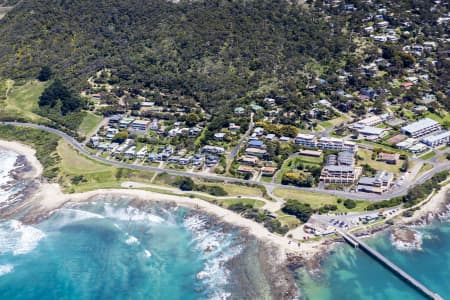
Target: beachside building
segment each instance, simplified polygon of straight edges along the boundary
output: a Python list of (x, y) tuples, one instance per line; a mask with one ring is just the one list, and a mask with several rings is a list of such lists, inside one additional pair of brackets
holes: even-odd
[(317, 140), (316, 136), (309, 134), (307, 134), (299, 133), (294, 140), (295, 144), (303, 146), (312, 148), (316, 148), (317, 146)]
[(422, 138), (421, 142), (425, 144), (430, 147), (436, 147), (442, 145), (444, 145), (450, 143), (450, 131), (444, 131), (434, 135), (433, 135)]
[(120, 120), (119, 125), (120, 128), (127, 128), (133, 123), (135, 119), (133, 118), (124, 118)]
[(375, 177), (370, 177), (362, 176), (358, 182), (357, 191), (361, 191), (374, 193), (381, 194), (388, 190), (392, 185), (394, 181), (394, 174), (383, 170), (376, 172)]
[(354, 154), (357, 150), (357, 146), (356, 143), (348, 141), (341, 139), (330, 137), (323, 137), (319, 139), (318, 144), (318, 148), (330, 150), (345, 151), (353, 152)]
[(322, 170), (320, 178), (320, 181), (326, 184), (352, 184), (356, 182), (362, 172), (362, 168), (360, 167), (349, 166), (343, 165), (344, 166), (336, 165), (326, 165)]
[(387, 129), (369, 126), (364, 126), (364, 127), (357, 129), (357, 130), (362, 137), (367, 140), (376, 140), (381, 138), (387, 135), (388, 134), (388, 130)]
[(436, 121), (429, 118), (425, 118), (410, 124), (401, 128), (401, 133), (402, 133), (409, 136), (414, 138), (421, 137), (434, 132), (439, 131), (441, 130), (441, 126), (439, 122)]

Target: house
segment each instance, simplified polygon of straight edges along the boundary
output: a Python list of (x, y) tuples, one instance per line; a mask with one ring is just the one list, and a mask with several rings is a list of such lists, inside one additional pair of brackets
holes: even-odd
[(108, 145), (106, 150), (109, 152), (112, 152), (116, 150), (117, 147), (118, 149), (119, 145), (118, 143), (112, 143)]
[(248, 142), (248, 146), (252, 148), (257, 148), (262, 149), (260, 148), (265, 148), (265, 145), (263, 141), (259, 140), (251, 140)]
[(125, 151), (124, 156), (126, 159), (130, 159), (134, 158), (136, 153), (135, 150), (136, 152), (136, 148), (137, 147), (133, 146), (131, 147), (127, 150)]
[(203, 153), (218, 154), (223, 154), (225, 151), (225, 149), (221, 147), (211, 146), (207, 145), (203, 147), (202, 151)]
[(237, 170), (237, 172), (242, 173), (253, 173), (254, 171), (254, 169), (248, 166), (246, 166), (240, 165)]
[(430, 147), (436, 147), (442, 145), (448, 144), (450, 141), (450, 131), (444, 131), (434, 135), (428, 136), (421, 139), (421, 142), (425, 144)]
[(413, 138), (407, 138), (400, 142), (395, 145), (398, 148), (402, 150), (406, 150), (413, 146), (414, 145), (418, 143), (418, 140)]
[(413, 109), (413, 112), (418, 113), (420, 113), (428, 111), (428, 108), (426, 106), (422, 105), (417, 105), (419, 106), (415, 106)]
[(418, 143), (406, 149), (412, 153), (416, 154), (425, 152), (428, 148), (425, 144), (421, 143)]
[(257, 113), (258, 112), (264, 110), (264, 108), (258, 105), (254, 104), (250, 104), (251, 109), (255, 112)]
[(256, 127), (253, 132), (256, 136), (262, 136), (264, 133), (264, 128), (260, 127)]
[(401, 84), (401, 87), (405, 89), (410, 89), (414, 84), (411, 82), (405, 82)]
[(196, 154), (195, 154), (192, 160), (192, 164), (195, 166), (199, 166), (203, 165), (204, 161), (205, 161), (205, 157), (204, 155)]
[(189, 131), (189, 136), (197, 136), (201, 133), (202, 129), (197, 127), (192, 127), (194, 128), (190, 128)]
[(240, 116), (244, 114), (245, 113), (245, 109), (242, 107), (238, 107), (234, 109), (234, 112), (235, 114)]
[(180, 158), (178, 162), (180, 165), (185, 166), (190, 164), (192, 160), (192, 157), (187, 157), (183, 158)]
[(93, 136), (89, 139), (89, 143), (93, 148), (97, 148), (101, 141), (101, 138), (98, 136)]
[(264, 104), (265, 102), (268, 106), (272, 106), (276, 105), (276, 103), (275, 99), (271, 98), (265, 98), (264, 100)]
[(140, 103), (141, 108), (145, 108), (152, 107), (155, 105), (155, 102), (152, 102), (144, 101)]
[(266, 150), (257, 148), (248, 148), (245, 150), (245, 154), (247, 155), (254, 156), (261, 158), (265, 156), (267, 152)]
[(290, 142), (291, 139), (292, 138), (283, 136), (279, 138), (280, 142)]
[(215, 133), (214, 136), (215, 139), (219, 141), (223, 141), (226, 135), (225, 133), (219, 132), (220, 133)]
[(235, 124), (236, 123), (230, 123), (228, 129), (231, 131), (238, 131), (240, 130), (240, 126)]
[(243, 156), (245, 157), (241, 157), (239, 160), (240, 163), (251, 166), (255, 166), (258, 165), (259, 161), (259, 159), (258, 157), (250, 156)]
[(218, 157), (214, 155), (208, 155), (206, 158), (206, 165), (207, 167), (211, 167), (217, 165), (219, 162), (219, 157)]
[(324, 183), (339, 184), (351, 184), (356, 182), (362, 172), (362, 168), (360, 167), (349, 166), (327, 165), (322, 170), (320, 178), (320, 181)]
[(368, 177), (364, 176), (359, 179), (357, 187), (357, 191), (362, 191), (374, 193), (381, 194), (386, 191), (392, 186), (394, 179), (394, 174), (383, 170), (376, 173), (375, 177)]
[(105, 139), (107, 140), (111, 140), (119, 131), (118, 129), (114, 128), (108, 128), (106, 132)]
[(157, 131), (159, 128), (159, 124), (157, 120), (153, 120), (150, 125), (149, 128), (150, 130)]
[(137, 159), (141, 159), (140, 160), (144, 159), (147, 153), (147, 147), (144, 146), (144, 147), (139, 150), (136, 155)]
[(265, 138), (265, 139), (269, 141), (273, 141), (275, 140), (276, 136), (275, 134), (267, 134)]
[(261, 175), (264, 176), (273, 176), (277, 170), (275, 167), (266, 166), (261, 169)]
[(435, 95), (433, 94), (425, 94), (421, 99), (421, 101), (420, 102), (424, 104), (429, 104), (436, 101), (437, 99)]
[(120, 122), (121, 118), (120, 116), (116, 115), (110, 117), (109, 118), (108, 122), (110, 126), (111, 125), (118, 124)]
[(389, 164), (393, 164), (396, 165), (400, 158), (400, 154), (396, 153), (386, 153), (382, 152), (378, 154), (378, 160), (382, 161)]
[(408, 125), (401, 128), (401, 133), (412, 137), (415, 138), (423, 136), (441, 130), (441, 126), (439, 122), (436, 121), (429, 118), (425, 118), (418, 121)]
[(146, 120), (135, 120), (131, 125), (132, 130), (138, 131), (142, 131), (144, 132), (148, 130), (150, 126), (151, 122)]
[(317, 145), (317, 140), (316, 136), (309, 134), (305, 134), (299, 133), (294, 140), (295, 144), (312, 148), (315, 148)]
[(388, 130), (387, 129), (369, 126), (364, 126), (363, 128), (357, 129), (360, 135), (362, 135), (364, 139), (371, 140), (373, 140), (381, 138), (387, 135), (388, 134)]
[(133, 123), (135, 119), (133, 118), (124, 118), (120, 120), (119, 125), (120, 128), (128, 128), (131, 124), (132, 123)]

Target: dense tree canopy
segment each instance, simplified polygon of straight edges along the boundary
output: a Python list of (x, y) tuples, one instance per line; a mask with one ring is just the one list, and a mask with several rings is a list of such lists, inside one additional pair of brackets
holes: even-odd
[(77, 96), (73, 95), (71, 91), (59, 80), (55, 80), (50, 86), (46, 88), (42, 94), (39, 99), (39, 106), (48, 106), (53, 108), (60, 104), (60, 110), (62, 115), (77, 111), (82, 107), (82, 100)]

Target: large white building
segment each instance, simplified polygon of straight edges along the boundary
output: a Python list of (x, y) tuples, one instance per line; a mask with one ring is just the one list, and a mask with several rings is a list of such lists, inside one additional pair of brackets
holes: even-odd
[(295, 144), (307, 147), (316, 148), (317, 146), (317, 140), (316, 136), (309, 134), (304, 134), (300, 133), (296, 136), (295, 140)]
[(425, 118), (410, 124), (401, 128), (401, 132), (406, 135), (410, 136), (414, 138), (423, 136), (441, 130), (441, 126), (439, 122), (436, 121), (429, 118)]
[(430, 147), (436, 147), (444, 144), (448, 144), (450, 141), (450, 131), (445, 131), (434, 135), (433, 135), (422, 138), (421, 142), (425, 144)]
[(357, 151), (357, 147), (356, 143), (349, 141), (344, 141), (346, 140), (330, 137), (323, 137), (319, 139), (318, 144), (318, 148), (331, 150), (342, 151), (356, 152)]

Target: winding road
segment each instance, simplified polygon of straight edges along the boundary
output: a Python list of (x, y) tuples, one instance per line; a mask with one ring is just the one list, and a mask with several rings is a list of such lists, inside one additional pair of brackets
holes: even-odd
[(450, 165), (447, 161), (441, 162), (433, 162), (433, 168), (417, 176), (411, 183), (393, 187), (390, 191), (381, 195), (358, 192), (352, 192), (333, 190), (329, 190), (321, 188), (304, 188), (273, 183), (269, 183), (222, 176), (212, 174), (196, 173), (191, 173), (184, 171), (166, 169), (157, 167), (131, 164), (108, 159), (94, 155), (85, 149), (83, 144), (79, 142), (67, 134), (59, 130), (45, 126), (31, 123), (9, 122), (0, 122), (0, 124), (18, 126), (32, 128), (42, 130), (59, 136), (81, 153), (86, 156), (94, 160), (117, 167), (138, 170), (154, 172), (164, 172), (173, 175), (192, 177), (215, 180), (232, 183), (238, 183), (262, 185), (267, 189), (269, 194), (273, 194), (274, 188), (280, 188), (302, 191), (307, 191), (334, 195), (340, 197), (357, 200), (380, 201), (400, 196), (405, 195), (410, 187), (414, 185), (420, 184), (429, 179), (435, 174), (441, 171), (450, 169)]

